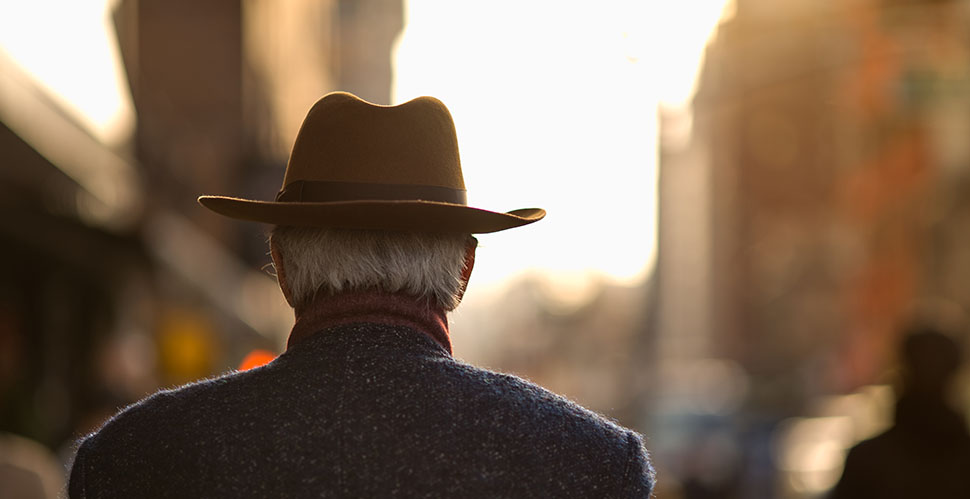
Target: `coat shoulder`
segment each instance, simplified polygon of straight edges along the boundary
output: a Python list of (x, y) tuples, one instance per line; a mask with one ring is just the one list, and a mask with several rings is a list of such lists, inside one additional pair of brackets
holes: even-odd
[(168, 431), (174, 431), (189, 418), (190, 410), (201, 408), (206, 400), (213, 400), (242, 374), (232, 371), (219, 376), (197, 381), (177, 387), (160, 390), (145, 398), (125, 407), (103, 423), (99, 429), (83, 437), (78, 444), (79, 453), (85, 447), (91, 451), (102, 450), (107, 446), (114, 445), (123, 446), (137, 444), (136, 439), (148, 434), (164, 435)]
[(475, 414), (483, 427), (474, 429), (475, 434), (486, 435), (493, 431), (512, 442), (517, 449), (538, 449), (545, 453), (546, 464), (551, 467), (564, 466), (564, 473), (573, 472), (574, 465), (593, 476), (600, 469), (604, 473), (603, 486), (620, 486), (619, 497), (648, 497), (656, 477), (641, 435), (604, 416), (583, 407), (577, 403), (518, 376), (486, 370), (455, 361), (448, 369), (452, 369), (464, 396), (458, 396), (469, 404), (467, 414)]

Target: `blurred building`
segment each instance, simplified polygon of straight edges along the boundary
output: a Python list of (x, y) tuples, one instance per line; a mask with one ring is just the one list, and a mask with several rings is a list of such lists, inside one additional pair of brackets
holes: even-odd
[[(662, 358), (685, 360), (714, 357), (739, 366), (747, 378), (746, 395), (736, 414), (726, 416), (747, 440), (749, 481), (763, 483), (774, 480), (771, 469), (757, 479), (758, 468), (771, 468), (770, 451), (755, 434), (790, 416), (811, 414), (813, 403), (828, 394), (845, 393), (885, 380), (900, 326), (927, 307), (965, 309), (970, 305), (970, 285), (959, 277), (970, 270), (964, 239), (969, 222), (970, 128), (970, 1), (859, 0), (848, 2), (737, 0), (733, 16), (722, 24), (710, 44), (691, 109), (663, 111), (660, 189), (659, 325)], [(763, 489), (744, 489), (754, 497), (777, 493), (772, 484)], [(803, 490), (807, 493), (824, 490), (825, 480)]]
[(279, 187), (290, 146), (304, 114), (318, 97), (332, 90), (347, 90), (381, 103), (389, 102), (391, 44), (403, 25), (401, 1), (315, 1), (217, 0), (212, 2), (124, 0), (116, 4), (113, 19), (137, 119), (132, 140), (116, 145), (105, 145), (70, 118), (33, 78), (8, 59), (0, 57), (0, 195), (0, 250), (9, 266), (0, 280), (0, 431), (26, 436), (53, 448), (66, 446), (81, 432), (89, 431), (121, 407), (163, 386), (172, 386), (232, 369), (254, 347), (280, 351), (293, 319), (271, 277), (261, 269), (267, 262), (264, 227), (236, 223), (209, 213), (195, 203), (198, 194), (239, 194), (272, 199)]
[(66, 115), (11, 60), (0, 54), (0, 254), (7, 266), (0, 280), (0, 428), (54, 447), (70, 436), (84, 415), (111, 395), (93, 387), (99, 346), (110, 333), (117, 316), (116, 306), (129, 306), (131, 297), (122, 292), (139, 281), (139, 273), (148, 267), (146, 253), (135, 231), (142, 209), (137, 173), (129, 161), (100, 143)]

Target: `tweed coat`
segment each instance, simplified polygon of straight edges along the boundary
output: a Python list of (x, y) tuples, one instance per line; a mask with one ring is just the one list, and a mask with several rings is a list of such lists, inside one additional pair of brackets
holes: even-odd
[(521, 378), (479, 369), (452, 358), (443, 312), (430, 310), (416, 301), (385, 297), (353, 298), (335, 304), (333, 298), (297, 320), (286, 351), (269, 365), (159, 392), (121, 412), (80, 444), (72, 469), (68, 493), (75, 498), (143, 497), (649, 497), (655, 475), (640, 436)]

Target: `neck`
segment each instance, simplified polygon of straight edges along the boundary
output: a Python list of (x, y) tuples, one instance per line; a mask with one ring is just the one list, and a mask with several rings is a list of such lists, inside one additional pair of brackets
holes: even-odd
[(429, 299), (416, 297), (401, 293), (388, 293), (376, 291), (352, 291), (333, 295), (319, 294), (308, 304), (295, 309), (296, 320), (287, 342), (287, 348), (321, 331), (331, 327), (355, 323), (373, 323), (386, 325), (407, 327), (425, 333), (451, 353), (452, 351), (445, 310)]

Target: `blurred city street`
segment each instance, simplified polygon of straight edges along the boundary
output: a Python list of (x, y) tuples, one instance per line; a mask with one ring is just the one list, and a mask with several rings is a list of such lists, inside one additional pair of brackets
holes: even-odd
[[(970, 114), (970, 0), (691, 0), (666, 4), (641, 0), (498, 2), (411, 0), (109, 0), (0, 2), (0, 253), (5, 264), (0, 281), (0, 497), (56, 498), (78, 441), (121, 409), (156, 391), (268, 362), (283, 351), (294, 319), (273, 274), (266, 241), (271, 226), (237, 223), (200, 208), (198, 195), (237, 193), (256, 199), (275, 198), (295, 135), (309, 107), (326, 92), (345, 90), (376, 104), (394, 105), (425, 94), (442, 99), (454, 116), (470, 205), (544, 207), (550, 215), (532, 231), (481, 235), (475, 270), (462, 306), (449, 316), (455, 356), (476, 365), (524, 377), (642, 433), (658, 471), (656, 498), (824, 498), (839, 480), (849, 448), (891, 427), (902, 380), (898, 346), (907, 327), (919, 322), (945, 332), (965, 351), (970, 315)], [(959, 412), (970, 408), (970, 387), (963, 367), (948, 399)]]

